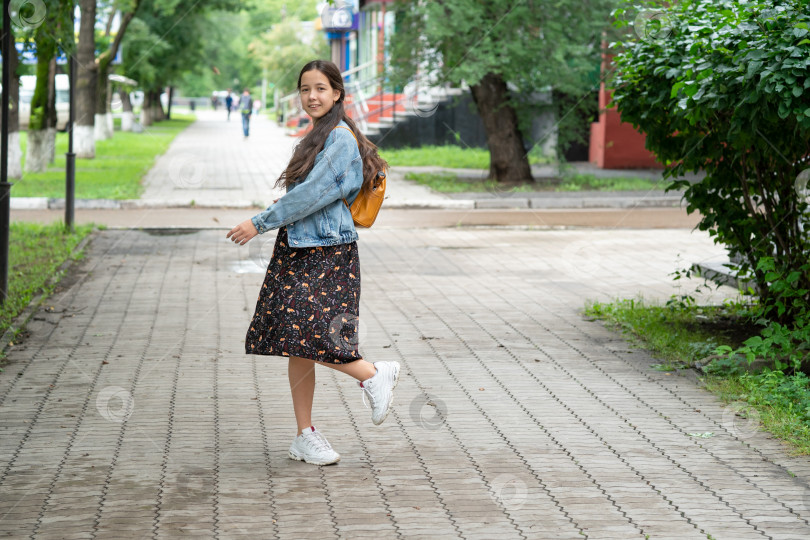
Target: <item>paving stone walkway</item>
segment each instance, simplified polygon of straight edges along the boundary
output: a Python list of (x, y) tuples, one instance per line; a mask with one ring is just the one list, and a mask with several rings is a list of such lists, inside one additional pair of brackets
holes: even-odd
[(289, 160), (296, 140), (285, 135), (283, 130), (262, 116), (254, 117), (251, 122), (251, 135), (247, 138), (243, 137), (240, 114), (231, 114), (231, 120), (227, 122), (226, 111), (196, 111), (197, 121), (176, 137), (165, 154), (159, 158), (144, 180), (144, 191), (140, 203), (146, 206), (189, 205), (192, 201), (199, 206), (248, 206), (254, 204), (264, 208), (284, 191), (273, 189), (276, 180)]
[[(241, 131), (241, 121), (233, 115), (229, 123), (223, 111), (196, 111), (197, 121), (177, 136), (166, 153), (158, 158), (154, 166), (144, 179), (144, 193), (138, 201), (83, 201), (79, 205), (89, 208), (143, 208), (188, 206), (203, 207), (265, 207), (284, 192), (273, 187), (289, 160), (297, 140), (287, 135), (286, 130), (262, 116), (251, 119), (251, 136), (244, 138)], [(663, 182), (659, 189), (629, 192), (507, 192), (442, 194), (404, 178), (405, 173), (411, 171), (456, 172), (462, 174), (466, 171), (433, 167), (393, 167), (389, 172), (386, 191), (386, 208), (496, 209), (528, 208), (540, 209), (563, 208), (641, 208), (682, 206), (680, 193), (663, 193)], [(607, 176), (618, 174), (643, 177), (660, 177), (660, 171), (612, 171), (596, 169), (580, 163), (590, 175)], [(14, 201), (15, 209), (31, 208), (48, 209), (48, 199), (22, 201)], [(549, 166), (534, 169), (535, 178), (551, 175)], [(475, 174), (486, 175), (486, 171), (465, 170)]]
[[(667, 275), (679, 264), (718, 256), (708, 237), (683, 231), (538, 231), (515, 229), (378, 229), (362, 231), (361, 349), (369, 360), (398, 360), (404, 367), (392, 414), (382, 426), (374, 427), (354, 380), (322, 367), (318, 369), (314, 420), (343, 458), (336, 466), (316, 467), (286, 458), (295, 426), (284, 360), (243, 355), (243, 340), (274, 239), (272, 232), (241, 248), (226, 241), (222, 230), (172, 233), (106, 230), (93, 237), (88, 256), (32, 322), (28, 337), (9, 352), (9, 364), (0, 375), (0, 537), (46, 539), (111, 538), (264, 538), (669, 539), (805, 539), (810, 537), (810, 466), (807, 459), (788, 457), (781, 445), (700, 388), (693, 375), (664, 373), (650, 368), (657, 361), (579, 313), (586, 300), (637, 295), (662, 300), (679, 291)], [(719, 301), (731, 291), (722, 289), (709, 301)]]
[[(285, 190), (274, 188), (276, 180), (288, 162), (298, 139), (288, 136), (286, 130), (262, 116), (251, 119), (251, 135), (246, 139), (242, 134), (240, 117), (232, 114), (230, 123), (226, 119), (226, 112), (196, 111), (197, 121), (177, 136), (166, 153), (160, 157), (144, 179), (144, 192), (140, 200), (117, 202), (127, 207), (195, 206), (200, 207), (266, 207), (272, 200), (281, 196)], [(386, 192), (386, 208), (402, 207), (475, 208), (475, 200), (459, 201), (404, 179), (404, 174), (392, 173)]]

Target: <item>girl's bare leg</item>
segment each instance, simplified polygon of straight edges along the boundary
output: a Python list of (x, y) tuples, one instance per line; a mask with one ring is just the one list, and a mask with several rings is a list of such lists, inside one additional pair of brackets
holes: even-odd
[(291, 356), (289, 360), (288, 369), (288, 374), (294, 408), (295, 415), (298, 427), (297, 435), (312, 425), (312, 421), (311, 417), (315, 385), (315, 367), (312, 361), (302, 358)]
[(345, 364), (336, 364), (324, 363), (322, 365), (349, 375), (359, 381), (364, 381), (372, 377), (376, 374), (376, 369), (372, 363), (361, 359)]
[[(315, 361), (291, 355), (288, 366), (288, 374), (296, 419), (298, 426), (298, 434), (312, 425), (312, 409), (315, 386)], [(372, 363), (361, 359), (347, 364), (339, 364), (321, 363), (325, 366), (349, 375), (361, 382), (373, 377), (376, 373), (376, 369)]]

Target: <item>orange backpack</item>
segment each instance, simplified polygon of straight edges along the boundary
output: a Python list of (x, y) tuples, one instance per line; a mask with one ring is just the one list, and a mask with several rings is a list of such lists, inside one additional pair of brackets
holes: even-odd
[[(369, 228), (373, 225), (380, 210), (384, 198), (386, 183), (386, 175), (384, 171), (379, 171), (370, 190), (365, 189), (361, 189), (351, 206), (344, 198), (343, 200), (345, 204), (350, 211), (355, 225), (360, 227)], [(350, 132), (357, 142), (356, 137), (352, 130), (343, 126), (336, 126), (336, 128), (343, 128)]]

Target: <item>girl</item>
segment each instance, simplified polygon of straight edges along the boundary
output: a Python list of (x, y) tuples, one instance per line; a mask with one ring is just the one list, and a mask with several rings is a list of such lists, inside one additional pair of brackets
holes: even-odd
[(311, 415), (315, 384), (314, 364), (321, 364), (354, 377), (371, 403), (373, 424), (380, 425), (389, 413), (400, 370), (399, 362), (369, 363), (360, 356), (357, 341), (360, 283), (357, 235), (349, 207), (362, 189), (367, 189), (387, 164), (378, 154), (376, 146), (362, 135), (344, 111), (344, 84), (337, 66), (330, 61), (316, 60), (305, 65), (299, 75), (297, 86), (303, 106), (313, 121), (313, 129), (298, 144), (286, 169), (279, 177), (276, 186), (286, 186), (286, 193), (266, 210), (233, 228), (226, 236), (241, 246), (258, 234), (279, 228), (273, 253), (246, 338), (246, 354), (289, 356), (288, 373), (298, 431), (289, 451), (289, 458), (319, 465), (335, 464), (340, 458), (323, 435), (312, 424)]

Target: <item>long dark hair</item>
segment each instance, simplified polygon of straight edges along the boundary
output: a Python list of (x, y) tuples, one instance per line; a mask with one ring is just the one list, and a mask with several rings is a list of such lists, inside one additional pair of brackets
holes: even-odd
[(338, 124), (342, 120), (347, 124), (356, 137), (363, 164), (363, 175), (364, 179), (362, 189), (367, 190), (371, 188), (379, 172), (385, 170), (389, 165), (380, 157), (377, 147), (361, 133), (351, 118), (345, 113), (344, 106), (345, 93), (344, 84), (339, 70), (333, 62), (322, 60), (315, 60), (306, 64), (300, 72), (297, 85), (300, 92), (302, 74), (315, 69), (326, 76), (332, 89), (339, 91), (340, 97), (330, 110), (314, 124), (313, 128), (296, 146), (292, 157), (287, 167), (278, 178), (276, 185), (287, 187), (298, 179), (304, 179), (313, 167), (316, 156), (323, 148), (326, 140), (331, 132)]

